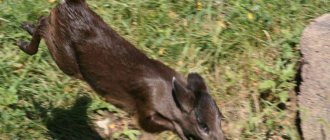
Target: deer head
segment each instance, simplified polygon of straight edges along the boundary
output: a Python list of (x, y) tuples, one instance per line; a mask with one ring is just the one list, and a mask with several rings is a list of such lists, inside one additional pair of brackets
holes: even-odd
[[(177, 131), (180, 135), (184, 135), (182, 139), (187, 138), (185, 139), (206, 140), (223, 140), (224, 136), (221, 127), (221, 121), (222, 115), (219, 110), (215, 102), (210, 95), (207, 87), (203, 78), (199, 74), (195, 73), (188, 74), (187, 85), (186, 87), (178, 81), (174, 77), (172, 81), (173, 90), (172, 94), (176, 104), (182, 113), (181, 117), (177, 120), (178, 126), (176, 126)], [(184, 134), (180, 134), (181, 131)]]

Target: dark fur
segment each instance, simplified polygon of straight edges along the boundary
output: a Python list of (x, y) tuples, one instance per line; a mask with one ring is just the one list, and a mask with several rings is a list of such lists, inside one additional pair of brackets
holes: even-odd
[[(137, 114), (139, 124), (145, 131), (154, 133), (169, 130), (177, 133), (183, 139), (190, 137), (197, 139), (223, 139), (223, 136), (220, 125), (220, 113), (215, 103), (209, 94), (203, 79), (197, 74), (189, 74), (188, 81), (182, 76), (170, 68), (159, 62), (148, 58), (131, 44), (119, 35), (112, 29), (95, 13), (88, 7), (84, 0), (68, 0), (53, 9), (48, 17), (41, 17), (37, 26), (30, 24), (24, 24), (23, 28), (33, 36), (30, 43), (23, 41), (18, 41), (18, 46), (26, 53), (32, 55), (37, 53), (39, 42), (43, 38), (53, 58), (60, 69), (66, 74), (86, 81), (98, 94), (102, 96), (109, 102), (131, 113)], [(200, 128), (205, 128), (200, 125), (207, 125), (207, 136), (203, 136)], [(202, 121), (202, 124), (196, 120)]]

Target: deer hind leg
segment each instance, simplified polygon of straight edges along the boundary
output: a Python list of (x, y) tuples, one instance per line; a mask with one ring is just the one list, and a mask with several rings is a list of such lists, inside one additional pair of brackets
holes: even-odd
[(41, 29), (45, 24), (46, 17), (41, 17), (40, 19), (39, 17), (39, 22), (37, 26), (34, 25), (29, 23), (23, 23), (22, 28), (27, 31), (31, 36), (32, 34), (32, 40), (29, 42), (23, 41), (25, 40), (20, 40), (16, 43), (22, 51), (30, 55), (33, 55), (37, 53), (38, 49), (41, 39)]
[(28, 22), (24, 22), (21, 26), (21, 28), (22, 28), (26, 31), (32, 36), (33, 36), (33, 35), (36, 30), (36, 26), (33, 24)]

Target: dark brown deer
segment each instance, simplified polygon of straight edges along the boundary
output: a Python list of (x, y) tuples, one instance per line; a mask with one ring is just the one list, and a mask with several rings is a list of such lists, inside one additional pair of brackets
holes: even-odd
[(186, 140), (190, 139), (203, 140), (222, 140), (224, 137), (221, 127), (221, 114), (215, 102), (210, 95), (207, 87), (202, 77), (196, 73), (189, 74), (187, 80), (177, 72), (158, 61), (149, 58), (113, 30), (94, 12), (90, 9), (84, 0), (65, 0), (54, 8), (51, 12), (49, 16), (40, 18), (38, 24), (35, 26), (31, 24), (23, 24), (23, 28), (32, 36), (32, 42), (18, 41), (17, 44), (21, 50), (30, 55), (37, 53), (41, 37), (45, 40), (47, 46), (53, 58), (60, 69), (66, 74), (85, 81), (100, 95), (104, 97), (107, 101), (130, 113), (136, 114), (138, 122), (141, 128), (147, 132), (156, 133), (168, 130), (177, 133), (181, 139)]

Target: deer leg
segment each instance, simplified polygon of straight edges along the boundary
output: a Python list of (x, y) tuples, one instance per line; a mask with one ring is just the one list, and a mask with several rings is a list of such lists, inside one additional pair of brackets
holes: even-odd
[(142, 128), (148, 132), (153, 133), (162, 132), (160, 131), (169, 130), (174, 130), (174, 127), (172, 123), (167, 119), (160, 114), (156, 112), (155, 112), (151, 114), (146, 116), (147, 117), (139, 118), (139, 123)]
[(17, 43), (16, 43), (22, 51), (30, 55), (33, 55), (37, 53), (39, 45), (41, 40), (41, 36), (40, 32), (41, 28), (45, 25), (45, 17), (41, 17), (39, 20), (39, 23), (37, 27), (36, 27), (32, 24), (27, 23), (23, 23), (22, 28), (27, 31), (31, 36), (32, 34), (32, 38), (31, 42), (27, 42), (22, 40), (17, 41)]
[(182, 130), (179, 125), (169, 120), (162, 115), (156, 112), (148, 112), (147, 115), (142, 115), (147, 117), (142, 117), (140, 116), (138, 121), (140, 125), (146, 132), (141, 135), (141, 140), (150, 139), (153, 137), (152, 133), (155, 133), (167, 130), (177, 133), (182, 140), (188, 140), (185, 136)]
[(32, 41), (29, 43), (25, 41), (21, 40), (17, 41), (17, 44), (22, 51), (30, 55), (33, 55), (37, 53), (39, 44), (41, 39), (42, 38), (38, 35), (33, 35)]
[(34, 24), (26, 22), (24, 22), (21, 26), (24, 30), (28, 32), (32, 37), (33, 35), (36, 30), (36, 26)]

